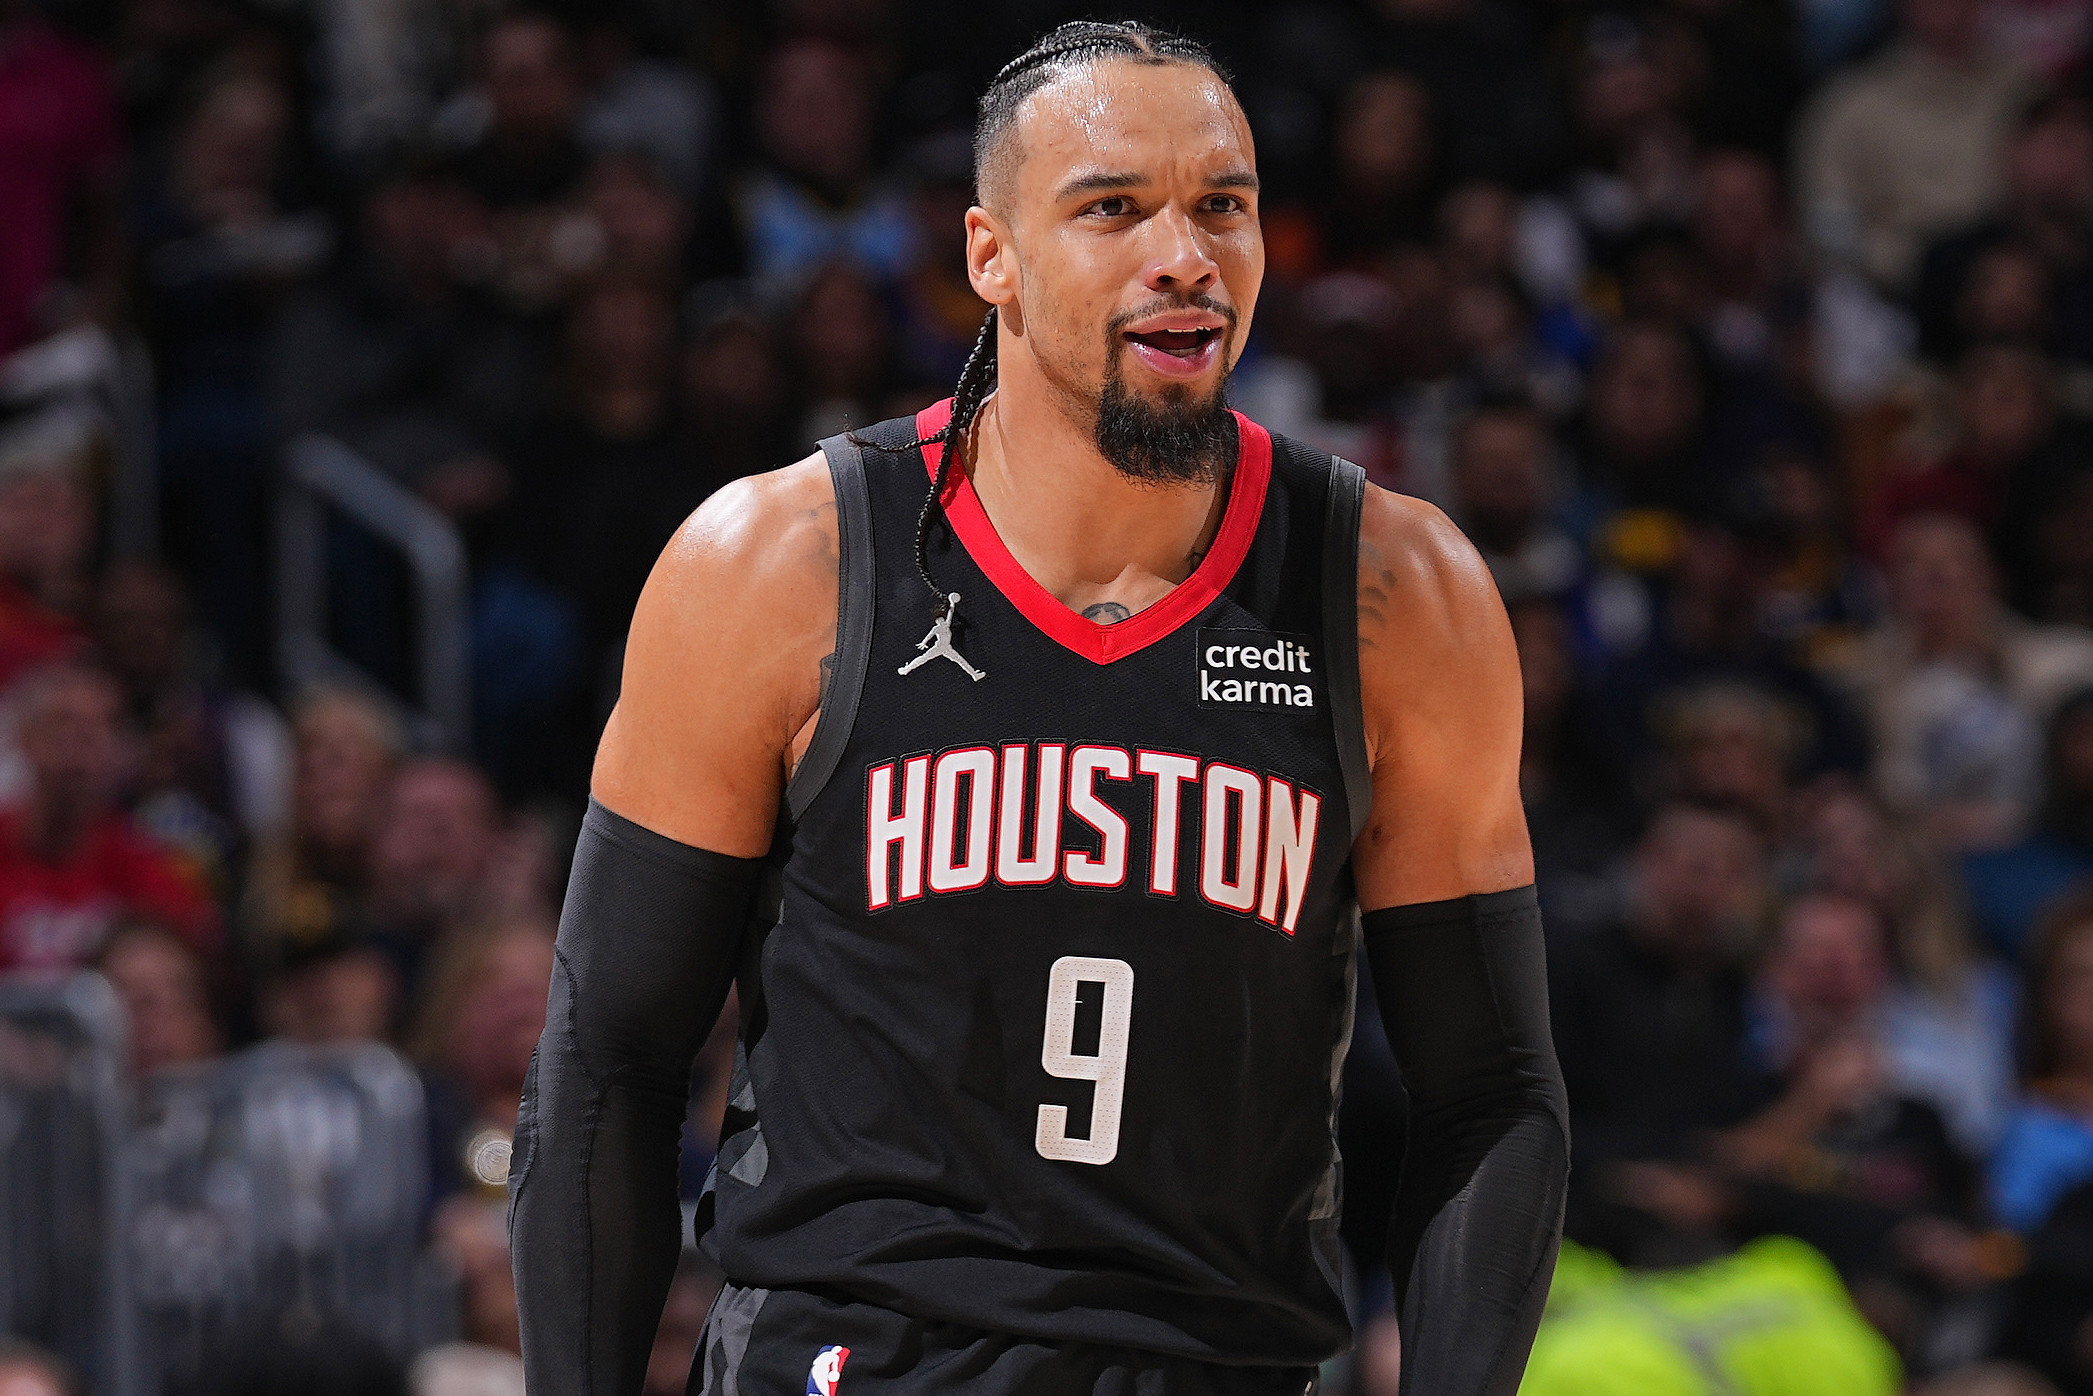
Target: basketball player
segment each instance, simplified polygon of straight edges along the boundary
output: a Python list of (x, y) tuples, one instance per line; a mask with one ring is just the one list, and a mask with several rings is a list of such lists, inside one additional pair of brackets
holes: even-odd
[(665, 551), (640, 602), (566, 902), (550, 1011), (518, 1129), (512, 1218), (526, 1370), (535, 1396), (637, 1392), (678, 1247), (677, 1145), (692, 1057), (735, 982), (744, 1033), (721, 1148), (697, 1226), (726, 1277), (689, 1388), (710, 1396), (767, 1393), (1302, 1393), (1349, 1338), (1336, 1238), (1341, 1196), (1332, 1125), (1362, 942), (1414, 1107), (1407, 1157), (1351, 1159), (1352, 1168), (1402, 1169), (1388, 1256), (1398, 1283), (1407, 1393), (1513, 1393), (1551, 1276), (1568, 1162), (1564, 1108), (1546, 1020), (1539, 924), (1518, 789), (1521, 685), (1506, 617), (1477, 554), (1434, 509), (1363, 485), (1358, 469), (1274, 436), (1225, 407), (1222, 387), (1252, 322), (1263, 266), (1252, 138), (1225, 76), (1197, 45), (1131, 24), (1064, 26), (1001, 71), (981, 102), (968, 271), (992, 312), (952, 399), (716, 495)]

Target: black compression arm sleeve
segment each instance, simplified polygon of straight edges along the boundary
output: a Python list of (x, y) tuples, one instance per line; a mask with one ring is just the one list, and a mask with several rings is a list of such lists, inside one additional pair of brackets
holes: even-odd
[(1392, 1220), (1389, 1254), (1403, 1338), (1401, 1392), (1409, 1396), (1514, 1396), (1547, 1298), (1560, 1236), (1569, 1164), (1566, 1100), (1550, 1033), (1543, 943), (1534, 887), (1510, 891), (1382, 910), (1363, 917), (1366, 944), (1387, 1033), (1411, 1100), (1410, 1134)]
[(532, 1062), (518, 1124), (511, 1182), (510, 1227), (527, 1387), (551, 1396), (637, 1396), (679, 1252), (678, 1155), (692, 1063), (725, 1001), (756, 886), (760, 860), (733, 858), (677, 843), (591, 802), (579, 839), (559, 930), (546, 1027)]

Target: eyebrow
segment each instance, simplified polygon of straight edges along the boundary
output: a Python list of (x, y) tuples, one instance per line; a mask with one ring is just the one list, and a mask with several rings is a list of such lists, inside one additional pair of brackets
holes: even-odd
[[(1056, 202), (1088, 194), (1110, 192), (1143, 187), (1151, 182), (1148, 176), (1132, 171), (1093, 171), (1076, 175), (1056, 191)], [(1251, 170), (1238, 168), (1224, 171), (1208, 178), (1204, 183), (1213, 188), (1256, 190), (1260, 187), (1258, 177)]]

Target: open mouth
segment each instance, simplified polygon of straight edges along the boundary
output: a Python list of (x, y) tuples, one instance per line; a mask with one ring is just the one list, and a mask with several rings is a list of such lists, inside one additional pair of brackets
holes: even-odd
[(1125, 337), (1130, 341), (1175, 357), (1189, 359), (1195, 357), (1211, 342), (1219, 337), (1221, 330), (1215, 326), (1186, 330), (1158, 330), (1138, 333), (1130, 332)]
[(1164, 328), (1124, 332), (1123, 337), (1136, 359), (1152, 372), (1163, 378), (1186, 381), (1195, 380), (1207, 374), (1220, 357), (1224, 326), (1197, 326), (1185, 328)]

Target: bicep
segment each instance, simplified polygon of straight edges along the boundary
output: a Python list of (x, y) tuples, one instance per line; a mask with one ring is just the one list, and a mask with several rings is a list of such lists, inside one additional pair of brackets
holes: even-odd
[(1361, 668), (1374, 790), (1367, 823), (1353, 851), (1361, 905), (1368, 910), (1505, 890), (1533, 881), (1533, 866), (1519, 790), (1522, 700), (1518, 660), (1508, 619), (1485, 567), (1466, 540), (1438, 512), (1375, 491), (1361, 535)]

